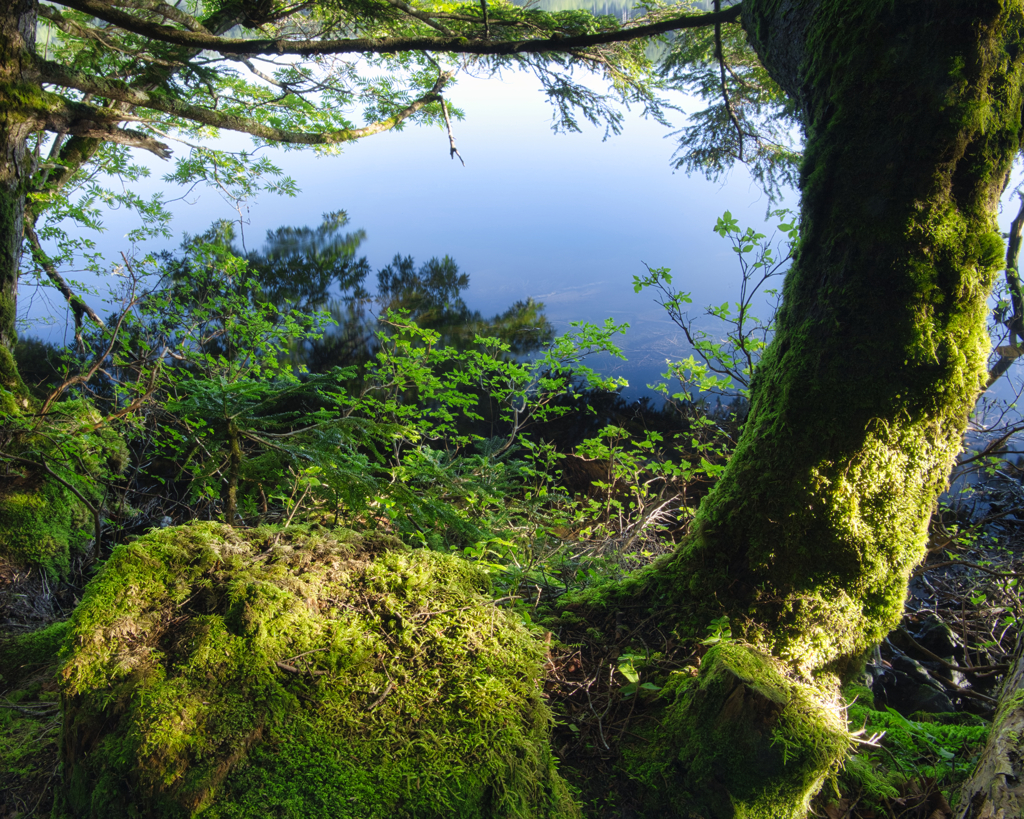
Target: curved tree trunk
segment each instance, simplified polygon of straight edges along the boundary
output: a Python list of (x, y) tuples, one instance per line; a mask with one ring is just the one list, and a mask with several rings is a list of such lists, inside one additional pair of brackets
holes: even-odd
[(878, 641), (899, 621), (909, 572), (924, 554), (927, 521), (948, 476), (987, 369), (986, 303), (1004, 247), (996, 224), (997, 202), (1021, 143), (1022, 11), (1020, 0), (744, 0), (743, 23), (762, 61), (802, 108), (808, 139), (802, 177), (802, 235), (795, 263), (787, 276), (777, 333), (753, 380), (750, 418), (723, 479), (701, 506), (693, 538), (650, 577), (666, 597), (705, 618), (729, 613), (734, 632), (805, 674), (828, 668), (842, 671), (844, 662)]
[(1024, 734), (1024, 639), (1018, 639), (1013, 668), (1004, 682), (996, 714), (987, 743), (974, 773), (962, 788), (957, 811), (957, 819), (1009, 819), (1024, 815), (1024, 755), (1021, 751), (1021, 738)]
[[(801, 109), (807, 135), (801, 182), (801, 241), (786, 280), (776, 334), (751, 384), (751, 412), (725, 474), (700, 507), (692, 534), (671, 557), (626, 584), (607, 600), (671, 611), (677, 630), (697, 635), (712, 618), (729, 615), (732, 635), (748, 643), (726, 669), (721, 657), (706, 657), (698, 678), (665, 687), (662, 716), (644, 755), (654, 790), (677, 781), (673, 809), (721, 819), (756, 816), (802, 819), (811, 797), (845, 754), (846, 732), (835, 733), (828, 714), (837, 715), (834, 693), (818, 689), (789, 714), (772, 711), (755, 730), (762, 744), (731, 741), (750, 733), (749, 720), (732, 705), (739, 692), (783, 690), (760, 669), (770, 654), (797, 680), (815, 678), (825, 688), (900, 621), (910, 571), (924, 555), (928, 520), (948, 476), (987, 372), (987, 300), (1004, 251), (995, 211), (1021, 140), (1024, 23), (1022, 0), (744, 0), (743, 26), (763, 63)], [(795, 703), (793, 691), (776, 699)]]
[(10, 0), (0, 12), (0, 348), (11, 350), (16, 340), (17, 283), (21, 256), (25, 207), (25, 194), (28, 188), (30, 171), (26, 155), (26, 140), (33, 129), (18, 103), (19, 96), (32, 91), (23, 81), (23, 57), (34, 47), (36, 28), (36, 0)]

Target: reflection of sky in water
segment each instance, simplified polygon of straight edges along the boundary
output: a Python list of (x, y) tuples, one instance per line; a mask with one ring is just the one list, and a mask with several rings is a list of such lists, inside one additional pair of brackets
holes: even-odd
[[(321, 158), (300, 151), (274, 152), (274, 160), (297, 181), (302, 193), (293, 200), (266, 196), (248, 206), (244, 234), (247, 246), (259, 248), (266, 230), (283, 225), (316, 225), (325, 211), (346, 209), (353, 228), (365, 228), (368, 238), (360, 249), (376, 271), (400, 251), (422, 261), (449, 253), (471, 280), (464, 298), (471, 308), (492, 316), (516, 300), (532, 297), (547, 304), (547, 314), (560, 333), (574, 320), (601, 322), (608, 317), (632, 325), (623, 342), (633, 371), (616, 361), (614, 369), (638, 387), (657, 376), (665, 359), (687, 354), (680, 334), (648, 296), (633, 294), (632, 277), (644, 273), (643, 263), (671, 268), (681, 289), (693, 291), (695, 308), (727, 300), (735, 290), (738, 274), (730, 246), (710, 231), (718, 215), (729, 208), (745, 224), (761, 224), (768, 202), (739, 170), (724, 185), (673, 173), (668, 163), (674, 146), (663, 127), (630, 115), (623, 135), (601, 141), (602, 131), (587, 127), (583, 134), (553, 135), (550, 130), (551, 113), (532, 76), (508, 74), (501, 80), (462, 79), (449, 95), (452, 103), (466, 111), (466, 121), (455, 123), (455, 136), (466, 167), (449, 159), (446, 135), (439, 129), (410, 128), (365, 139), (337, 157)], [(204, 231), (214, 219), (238, 217), (212, 190), (202, 190), (175, 206), (175, 236)], [(114, 214), (100, 248), (117, 259), (120, 238), (131, 225)], [(155, 181), (167, 170), (154, 162)]]
[[(318, 225), (324, 212), (345, 208), (351, 217), (351, 228), (366, 229), (367, 239), (360, 249), (376, 271), (398, 253), (411, 254), (420, 262), (449, 253), (471, 278), (465, 299), (470, 308), (491, 316), (530, 296), (547, 304), (547, 314), (560, 333), (574, 320), (601, 322), (609, 316), (632, 326), (623, 343), (635, 372), (614, 366), (637, 387), (654, 378), (666, 359), (687, 354), (680, 334), (647, 295), (633, 294), (632, 277), (644, 273), (643, 263), (672, 268), (680, 289), (693, 290), (695, 313), (705, 304), (719, 304), (734, 293), (739, 273), (729, 245), (710, 231), (718, 215), (729, 208), (745, 224), (761, 224), (768, 202), (739, 170), (724, 185), (673, 173), (668, 163), (674, 146), (665, 128), (631, 115), (623, 135), (601, 142), (602, 131), (587, 127), (583, 134), (553, 135), (550, 130), (551, 113), (532, 76), (508, 74), (501, 80), (462, 79), (450, 94), (452, 104), (466, 110), (466, 121), (455, 123), (455, 137), (467, 167), (449, 159), (447, 137), (440, 129), (411, 128), (362, 140), (337, 157), (321, 158), (299, 151), (273, 152), (274, 160), (297, 181), (302, 193), (292, 200), (267, 195), (247, 207), (244, 237), (248, 247), (259, 248), (267, 230), (283, 225)], [(217, 218), (238, 217), (212, 190), (203, 190), (175, 206), (174, 234), (202, 232)], [(100, 240), (101, 249), (116, 260), (122, 247), (118, 242), (132, 223), (114, 214)], [(36, 332), (58, 341), (59, 333), (40, 327)], [(168, 170), (154, 161), (154, 181)], [(43, 312), (37, 300), (33, 314)]]

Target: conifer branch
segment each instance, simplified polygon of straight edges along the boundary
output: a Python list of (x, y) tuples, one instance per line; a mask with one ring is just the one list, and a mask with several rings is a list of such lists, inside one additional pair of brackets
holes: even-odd
[[(740, 161), (744, 161), (744, 132), (736, 116), (728, 91), (726, 72), (726, 65), (722, 40), (721, 24), (717, 22), (714, 26), (714, 42), (715, 56), (719, 64), (720, 74), (720, 86), (725, 107), (730, 120), (736, 132), (738, 141), (738, 149), (736, 158)], [(721, 0), (714, 0), (714, 6), (715, 12), (720, 12)]]
[(321, 40), (289, 40), (280, 38), (232, 39), (178, 29), (140, 19), (100, 0), (56, 0), (63, 6), (81, 11), (130, 32), (163, 42), (192, 48), (212, 50), (224, 55), (269, 54), (308, 56), (335, 54), (384, 54), (408, 51), (440, 52), (497, 56), (505, 55), (565, 52), (644, 38), (679, 30), (705, 27), (735, 21), (741, 16), (742, 3), (718, 12), (674, 17), (652, 24), (631, 26), (590, 34), (564, 37), (556, 34), (547, 38), (493, 42), (459, 36), (325, 39)]
[[(270, 141), (307, 145), (328, 145), (357, 140), (391, 129), (431, 103), (440, 101), (439, 94), (450, 77), (446, 74), (439, 78), (432, 89), (389, 118), (363, 127), (323, 132), (291, 131), (264, 124), (254, 119), (232, 115), (209, 108), (189, 104), (173, 98), (134, 88), (119, 80), (109, 80), (70, 70), (56, 63), (37, 59), (35, 65), (40, 81), (97, 95), (135, 106), (147, 108), (208, 126), (245, 133)], [(123, 129), (119, 133), (137, 134)]]

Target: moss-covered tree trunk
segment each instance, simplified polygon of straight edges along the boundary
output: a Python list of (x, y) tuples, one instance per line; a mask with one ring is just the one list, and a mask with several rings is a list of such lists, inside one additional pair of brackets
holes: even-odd
[(802, 236), (797, 257), (787, 278), (776, 336), (753, 383), (750, 416), (726, 475), (701, 507), (694, 536), (659, 573), (664, 594), (679, 601), (712, 601), (712, 610), (730, 614), (734, 630), (802, 672), (836, 666), (880, 639), (900, 618), (909, 571), (923, 556), (928, 518), (946, 481), (987, 369), (986, 301), (1003, 251), (995, 213), (1013, 159), (1021, 147), (1022, 3), (1012, 0), (744, 0), (743, 24), (765, 66), (802, 108), (808, 136), (802, 178)]
[[(776, 335), (752, 382), (751, 412), (727, 472), (701, 506), (692, 535), (671, 558), (626, 583), (623, 603), (658, 609), (690, 633), (727, 613), (733, 636), (748, 642), (705, 657), (698, 678), (670, 682), (662, 690), (660, 718), (632, 771), (682, 815), (801, 819), (822, 781), (841, 761), (848, 739), (836, 726), (835, 691), (821, 690), (855, 658), (898, 623), (910, 570), (923, 557), (929, 516), (946, 482), (987, 368), (986, 302), (1003, 252), (995, 209), (1021, 142), (1023, 0), (744, 0), (743, 24), (760, 59), (801, 109), (807, 134), (801, 185), (802, 240), (786, 282)], [(794, 693), (757, 658), (773, 654), (791, 680), (818, 675), (817, 690), (796, 709)]]
[(26, 140), (32, 129), (14, 100), (22, 90), (24, 59), (34, 46), (36, 25), (36, 0), (10, 0), (0, 4), (0, 349), (11, 350), (16, 339), (15, 323), (18, 273), (21, 253), (25, 200), (30, 174), (26, 154)]

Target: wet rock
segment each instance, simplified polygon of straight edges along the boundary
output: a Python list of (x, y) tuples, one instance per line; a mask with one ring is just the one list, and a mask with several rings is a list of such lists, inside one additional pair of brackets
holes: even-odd
[(917, 712), (936, 713), (952, 712), (957, 709), (943, 688), (920, 663), (904, 655), (897, 654), (892, 661), (892, 669), (879, 676), (872, 687), (878, 705), (891, 707), (906, 717)]
[(963, 641), (950, 626), (935, 615), (929, 614), (921, 618), (913, 634), (917, 643), (934, 654), (954, 664), (959, 664), (959, 660), (963, 657)]

